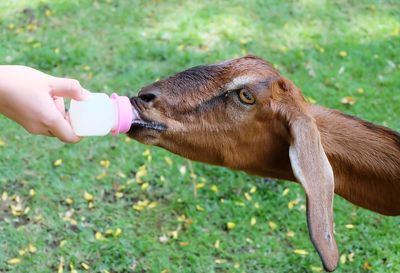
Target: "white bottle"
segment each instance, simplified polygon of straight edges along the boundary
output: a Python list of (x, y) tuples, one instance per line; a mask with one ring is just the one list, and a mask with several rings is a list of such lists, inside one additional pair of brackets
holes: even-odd
[(70, 122), (75, 133), (79, 136), (103, 136), (109, 134), (111, 131), (113, 135), (115, 135), (128, 132), (131, 126), (133, 120), (138, 118), (138, 113), (132, 106), (128, 97), (118, 95), (114, 93), (109, 97), (107, 94), (101, 93), (91, 93), (90, 98), (86, 100), (82, 101), (71, 100), (69, 112)]

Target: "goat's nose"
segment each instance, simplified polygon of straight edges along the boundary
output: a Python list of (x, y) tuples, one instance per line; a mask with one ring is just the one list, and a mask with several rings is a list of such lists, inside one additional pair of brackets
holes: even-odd
[(150, 86), (151, 87), (146, 87), (141, 90), (138, 95), (138, 98), (143, 101), (147, 103), (154, 101), (158, 96), (159, 98), (160, 90), (158, 87)]

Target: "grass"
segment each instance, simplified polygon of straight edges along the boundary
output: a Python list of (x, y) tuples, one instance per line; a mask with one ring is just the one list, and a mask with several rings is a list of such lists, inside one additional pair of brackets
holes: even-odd
[[(259, 178), (221, 168), (193, 163), (157, 148), (142, 145), (121, 137), (86, 138), (77, 145), (66, 145), (52, 139), (29, 135), (14, 123), (0, 116), (0, 192), (3, 198), (0, 202), (0, 272), (206, 272), (317, 272), (322, 270), (319, 259), (308, 238), (304, 207), (304, 194), (299, 186), (288, 182), (267, 182)], [(299, 1), (127, 1), (117, 0), (77, 1), (9, 1), (0, 2), (0, 63), (29, 65), (54, 75), (77, 78), (90, 90), (110, 93), (115, 90), (122, 94), (135, 94), (140, 87), (194, 65), (220, 61), (251, 53), (265, 58), (274, 64), (300, 87), (308, 99), (395, 129), (400, 130), (400, 3), (394, 0), (332, 1), (303, 0)], [(336, 196), (335, 201), (336, 238), (340, 249), (341, 261), (338, 272), (400, 272), (399, 218), (382, 216), (354, 206)], [(344, 105), (340, 100), (348, 96), (355, 100), (355, 105)], [(232, 229), (227, 228), (229, 221), (236, 226)]]

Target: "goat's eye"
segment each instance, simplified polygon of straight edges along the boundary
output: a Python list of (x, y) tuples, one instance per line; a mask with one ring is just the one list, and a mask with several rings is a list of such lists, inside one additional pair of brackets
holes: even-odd
[(243, 89), (241, 89), (238, 93), (239, 98), (243, 103), (248, 104), (253, 104), (255, 103), (255, 99), (250, 92), (247, 91)]

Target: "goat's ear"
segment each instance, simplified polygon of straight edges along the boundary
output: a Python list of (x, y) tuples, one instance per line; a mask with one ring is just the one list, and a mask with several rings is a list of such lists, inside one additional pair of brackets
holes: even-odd
[(307, 198), (307, 219), (310, 238), (319, 254), (324, 266), (327, 271), (332, 271), (336, 269), (338, 262), (338, 251), (333, 231), (333, 210), (334, 180), (332, 168), (329, 162), (321, 143), (321, 137), (314, 119), (307, 111), (307, 107), (299, 91), (292, 82), (282, 78), (278, 80), (278, 86), (281, 97), (280, 104), (284, 103), (286, 110), (286, 117), (290, 134), (290, 140), (289, 155), (293, 172), (297, 180), (304, 188)]
[(306, 193), (307, 199), (307, 219), (310, 238), (319, 254), (326, 270), (331, 271), (335, 270), (338, 262), (338, 251), (333, 231), (333, 206), (334, 184), (333, 172), (320, 141), (320, 135), (314, 121), (309, 118), (302, 118), (293, 121), (290, 127), (292, 142), (289, 149), (289, 155), (293, 172), (297, 180), (303, 187)]

